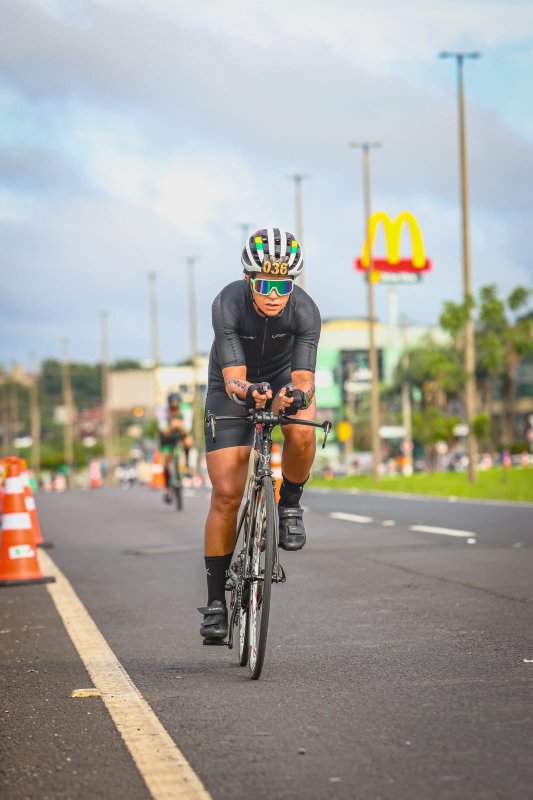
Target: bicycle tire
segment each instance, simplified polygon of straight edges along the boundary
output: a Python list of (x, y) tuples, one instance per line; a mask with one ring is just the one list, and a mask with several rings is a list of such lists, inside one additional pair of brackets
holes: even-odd
[(248, 608), (248, 634), (249, 638), (248, 651), (248, 662), (251, 680), (256, 680), (260, 677), (264, 662), (267, 640), (275, 549), (275, 539), (277, 532), (276, 508), (272, 481), (271, 477), (264, 477), (257, 491), (255, 515), (252, 532), (251, 567), (252, 574), (262, 578), (261, 580), (252, 580)]
[(183, 500), (182, 485), (174, 485), (173, 489), (176, 502), (176, 507), (177, 511), (183, 511)]
[(238, 610), (238, 626), (239, 646), (238, 655), (239, 665), (244, 667), (248, 664), (249, 648), (249, 633), (248, 608), (242, 608)]
[(176, 511), (183, 511), (183, 488), (179, 466), (176, 455), (174, 456), (172, 464), (172, 470), (171, 483), (176, 504)]
[[(237, 610), (238, 659), (239, 666), (246, 666), (248, 662), (249, 632), (248, 617), (248, 605), (241, 593), (239, 600), (240, 607)], [(241, 592), (245, 592), (243, 579), (246, 568), (246, 549), (249, 526), (249, 515), (248, 511), (250, 500), (250, 485), (247, 490), (248, 499), (241, 513), (237, 528), (237, 540), (239, 537), (242, 528), (243, 530), (243, 548), (239, 559), (242, 559), (239, 574)]]

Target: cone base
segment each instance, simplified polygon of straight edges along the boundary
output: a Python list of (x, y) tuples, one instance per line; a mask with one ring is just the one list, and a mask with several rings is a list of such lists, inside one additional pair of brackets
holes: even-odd
[(0, 587), (5, 586), (3, 587), (22, 585), (39, 584), (55, 582), (56, 578), (53, 576), (44, 576), (38, 578), (20, 579), (0, 580)]
[(52, 549), (54, 548), (54, 544), (51, 542), (39, 542), (41, 543), (37, 543), (37, 547), (38, 547), (45, 550)]

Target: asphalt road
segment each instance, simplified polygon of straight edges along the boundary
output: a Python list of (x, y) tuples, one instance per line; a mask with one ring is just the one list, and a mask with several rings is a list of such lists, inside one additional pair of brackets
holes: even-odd
[[(158, 494), (142, 488), (37, 496), (37, 504), (45, 539), (55, 544), (49, 555), (65, 574), (111, 648), (214, 799), (313, 798), (399, 799), (428, 798), (533, 798), (533, 507), (411, 499), (377, 495), (306, 491), (308, 543), (302, 552), (283, 556), (288, 582), (274, 588), (266, 666), (260, 682), (250, 682), (247, 669), (238, 667), (234, 650), (201, 647), (197, 607), (205, 603), (201, 532), (209, 497), (202, 491), (188, 494), (183, 515), (163, 505)], [(0, 794), (8, 799), (45, 798), (147, 798), (151, 797), (100, 697), (72, 698), (72, 691), (93, 685), (44, 586), (0, 589), (0, 669), (3, 697), (0, 761)]]

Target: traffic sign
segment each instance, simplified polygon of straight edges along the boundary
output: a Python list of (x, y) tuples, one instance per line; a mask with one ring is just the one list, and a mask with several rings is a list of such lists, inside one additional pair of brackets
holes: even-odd
[(348, 442), (352, 437), (352, 425), (347, 421), (340, 421), (337, 425), (337, 438), (339, 442)]

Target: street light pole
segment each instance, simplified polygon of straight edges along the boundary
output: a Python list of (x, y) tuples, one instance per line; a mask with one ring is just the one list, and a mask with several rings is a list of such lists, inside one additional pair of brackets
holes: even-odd
[(112, 418), (110, 402), (109, 375), (110, 377), (109, 362), (108, 323), (108, 314), (102, 311), (100, 315), (101, 327), (102, 369), (101, 377), (102, 387), (103, 429), (104, 456), (106, 464), (106, 474), (109, 478), (111, 474), (111, 463), (113, 455)]
[[(302, 182), (310, 177), (307, 175), (297, 173), (289, 176), (288, 179), (293, 180), (295, 191), (295, 209), (296, 231), (297, 239), (303, 250), (303, 223), (302, 200)], [(298, 279), (301, 288), (305, 288), (305, 282), (304, 273), (301, 273)]]
[(239, 223), (239, 227), (241, 231), (241, 233), (243, 244), (248, 239), (251, 226), (249, 223), (245, 222), (241, 223)]
[(197, 259), (193, 256), (187, 257), (188, 273), (189, 307), (190, 343), (193, 385), (193, 434), (195, 446), (198, 454), (200, 450), (202, 435), (202, 418), (200, 405), (199, 382), (197, 314), (196, 302), (195, 267)]
[(31, 464), (33, 472), (37, 476), (40, 471), (40, 449), (41, 427), (41, 418), (38, 395), (38, 373), (35, 364), (35, 358), (32, 354), (30, 358), (31, 366), (30, 405), (30, 416), (32, 443), (31, 452)]
[(352, 142), (349, 147), (362, 150), (363, 179), (364, 211), (366, 237), (369, 259), (369, 263), (366, 277), (367, 281), (368, 322), (369, 338), (369, 365), (371, 373), (370, 397), (371, 403), (371, 433), (372, 455), (372, 476), (375, 481), (379, 480), (379, 468), (381, 459), (379, 429), (379, 401), (378, 378), (378, 366), (377, 351), (375, 339), (375, 307), (373, 273), (372, 256), (372, 244), (370, 232), (371, 203), (370, 180), (370, 150), (382, 147), (380, 142)]
[(157, 304), (156, 281), (156, 272), (151, 272), (147, 275), (149, 282), (150, 310), (151, 336), (152, 362), (153, 388), (153, 398), (154, 406), (153, 411), (155, 416), (155, 410), (157, 406), (158, 399), (157, 369), (159, 366), (160, 359), (159, 338), (158, 309)]
[(470, 482), (475, 482), (477, 478), (477, 448), (473, 428), (473, 420), (475, 413), (475, 350), (474, 327), (471, 309), (469, 304), (472, 299), (472, 291), (469, 226), (468, 174), (463, 71), (464, 59), (474, 60), (480, 58), (480, 52), (440, 52), (439, 57), (443, 59), (454, 59), (457, 67), (458, 111), (460, 163), (461, 201), (462, 215), (462, 244), (464, 299), (467, 306), (467, 317), (465, 325), (465, 370), (466, 374), (465, 391), (465, 403), (466, 421), (468, 428), (468, 475)]
[(68, 343), (68, 338), (64, 337), (62, 339), (63, 358), (62, 365), (62, 378), (63, 400), (65, 418), (64, 425), (64, 457), (66, 466), (70, 469), (74, 463), (74, 445), (73, 422), (73, 400), (70, 370)]

